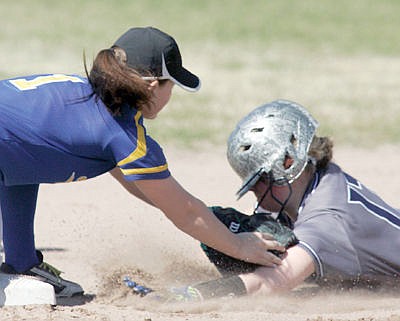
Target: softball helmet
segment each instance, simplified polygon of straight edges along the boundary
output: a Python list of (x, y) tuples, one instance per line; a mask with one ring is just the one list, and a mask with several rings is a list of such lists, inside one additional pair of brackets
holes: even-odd
[(227, 147), (227, 158), (234, 171), (239, 175), (243, 183), (237, 194), (240, 199), (249, 189), (255, 185), (262, 175), (267, 174), (274, 184), (279, 185), (292, 182), (300, 176), (309, 160), (308, 152), (316, 130), (319, 124), (305, 108), (294, 102), (283, 100), (277, 100), (261, 106), (252, 111), (239, 122), (229, 137)]

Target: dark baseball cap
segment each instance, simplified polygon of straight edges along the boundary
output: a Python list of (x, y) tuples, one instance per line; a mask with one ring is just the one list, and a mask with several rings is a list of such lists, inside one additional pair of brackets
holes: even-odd
[[(144, 79), (169, 79), (184, 89), (190, 91), (194, 92), (200, 89), (201, 84), (200, 79), (182, 66), (182, 58), (177, 43), (172, 37), (156, 28), (152, 27), (139, 27), (130, 29), (113, 44), (123, 49), (126, 53), (128, 66), (142, 74)], [(150, 73), (149, 78), (147, 75)]]

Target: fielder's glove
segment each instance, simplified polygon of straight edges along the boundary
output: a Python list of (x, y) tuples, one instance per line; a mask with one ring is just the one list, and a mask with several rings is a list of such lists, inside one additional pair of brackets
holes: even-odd
[[(270, 214), (260, 213), (249, 215), (244, 214), (232, 208), (223, 208), (219, 206), (214, 206), (210, 208), (214, 215), (234, 233), (251, 232), (256, 232), (267, 233), (273, 236), (277, 241), (283, 245), (286, 249), (298, 243), (298, 240), (291, 229), (272, 218)], [(216, 267), (221, 274), (225, 276), (242, 273), (246, 273), (254, 271), (259, 265), (236, 259), (226, 255), (202, 243), (201, 246), (208, 258)], [(282, 253), (271, 249), (271, 252), (278, 256), (282, 255)]]

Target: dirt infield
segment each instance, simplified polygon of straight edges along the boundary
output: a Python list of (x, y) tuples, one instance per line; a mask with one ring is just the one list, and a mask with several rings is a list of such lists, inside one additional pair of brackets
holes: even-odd
[[(372, 321), (381, 320), (400, 321), (400, 298), (398, 293), (386, 292), (371, 293), (364, 290), (352, 291), (322, 292), (316, 287), (305, 287), (284, 296), (274, 297), (229, 299), (193, 305), (157, 306), (135, 296), (123, 285), (122, 278), (126, 275), (141, 279), (147, 284), (156, 287), (179, 285), (192, 280), (205, 280), (217, 275), (215, 270), (210, 266), (200, 250), (198, 243), (178, 230), (158, 211), (131, 197), (107, 174), (86, 182), (41, 186), (38, 206), (36, 226), (37, 247), (43, 250), (47, 261), (64, 271), (64, 276), (80, 283), (85, 288), (87, 295), (82, 299), (63, 300), (55, 307), (46, 306), (28, 307), (6, 307), (0, 309), (0, 320), (93, 320), (176, 321), (191, 320), (195, 321), (222, 320), (240, 321), (269, 320), (313, 321), (354, 320)], [(197, 151), (185, 151), (170, 147), (164, 148), (172, 173), (183, 186), (210, 205), (234, 206), (245, 211), (251, 208), (253, 199), (250, 195), (236, 203), (234, 194), (240, 182), (227, 164), (224, 147), (210, 147)], [(386, 146), (370, 150), (350, 148), (335, 150), (335, 159), (345, 169), (374, 190), (395, 207), (400, 207), (398, 196), (400, 177), (398, 166), (400, 162), (399, 146)]]

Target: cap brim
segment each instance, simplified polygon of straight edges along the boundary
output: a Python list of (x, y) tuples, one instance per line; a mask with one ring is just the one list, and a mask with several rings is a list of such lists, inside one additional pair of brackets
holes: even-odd
[(174, 71), (169, 71), (165, 61), (164, 54), (162, 56), (162, 76), (172, 80), (176, 84), (186, 90), (191, 92), (195, 92), (199, 90), (201, 86), (200, 79), (182, 66), (178, 66)]
[(236, 194), (237, 196), (237, 200), (238, 200), (244, 195), (257, 183), (264, 171), (265, 170), (261, 169), (258, 171), (252, 176), (246, 180), (244, 182), (241, 188), (240, 188)]
[(237, 200), (238, 200), (248, 192), (250, 188), (250, 186), (242, 186), (238, 191), (236, 194), (237, 198)]
[(201, 86), (201, 82), (199, 78), (195, 75), (190, 72), (186, 69), (182, 67), (179, 71), (177, 71), (174, 75), (170, 74), (171, 77), (173, 82), (184, 89), (191, 92), (195, 92), (199, 90)]

